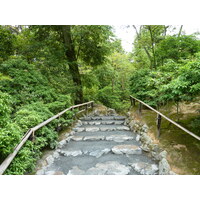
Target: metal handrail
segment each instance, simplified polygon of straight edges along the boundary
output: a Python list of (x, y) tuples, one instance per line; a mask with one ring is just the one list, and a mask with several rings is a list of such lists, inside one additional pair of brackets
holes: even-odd
[(157, 127), (158, 135), (157, 135), (159, 138), (160, 134), (161, 118), (162, 117), (164, 118), (176, 126), (181, 129), (185, 132), (192, 136), (193, 137), (199, 140), (200, 142), (200, 137), (183, 127), (169, 118), (163, 114), (153, 108), (147, 104), (140, 100), (130, 95), (131, 105), (135, 105), (135, 100), (139, 102), (140, 103), (139, 106), (139, 112), (141, 113), (142, 106), (141, 106), (142, 104), (149, 108), (150, 109), (157, 113)]
[(15, 157), (19, 151), (31, 135), (34, 135), (35, 131), (46, 125), (52, 121), (53, 120), (59, 117), (65, 113), (66, 112), (70, 110), (84, 106), (86, 106), (86, 110), (88, 109), (88, 105), (92, 105), (91, 106), (93, 109), (94, 101), (90, 101), (82, 104), (77, 104), (79, 105), (72, 106), (64, 110), (56, 115), (55, 115), (43, 122), (39, 124), (32, 128), (30, 128), (22, 138), (20, 143), (15, 147), (13, 153), (9, 154), (7, 158), (1, 163), (0, 168), (0, 175), (2, 175), (11, 163), (12, 161)]

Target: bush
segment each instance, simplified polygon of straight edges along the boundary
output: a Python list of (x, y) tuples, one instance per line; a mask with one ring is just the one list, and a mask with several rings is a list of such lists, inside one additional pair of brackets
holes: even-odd
[(10, 116), (12, 109), (11, 105), (12, 101), (11, 100), (11, 96), (6, 93), (4, 93), (0, 91), (0, 129), (2, 126), (2, 128), (6, 126), (6, 125), (9, 121), (10, 120)]
[(4, 128), (0, 128), (0, 161), (1, 161), (9, 154), (13, 151), (15, 146), (19, 143), (21, 138), (23, 134), (21, 128), (15, 123), (7, 123), (7, 124)]

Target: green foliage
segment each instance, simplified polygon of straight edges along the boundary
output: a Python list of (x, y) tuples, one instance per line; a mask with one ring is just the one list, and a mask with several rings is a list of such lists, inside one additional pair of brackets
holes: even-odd
[[(51, 117), (57, 113), (63, 110), (71, 105), (71, 99), (70, 95), (59, 92), (55, 86), (50, 84), (47, 78), (35, 65), (26, 63), (28, 62), (20, 57), (16, 57), (7, 60), (1, 64), (0, 68), (4, 75), (5, 76), (13, 78), (0, 78), (3, 93), (0, 90), (0, 127), (2, 127), (0, 130), (0, 152), (1, 161), (12, 152), (14, 148), (20, 141), (26, 131)], [(23, 174), (32, 171), (35, 165), (35, 161), (40, 157), (41, 151), (44, 147), (55, 148), (57, 144), (58, 133), (54, 130), (58, 127), (63, 127), (69, 125), (72, 121), (72, 114), (68, 113), (59, 119), (53, 121), (48, 125), (40, 129), (36, 132), (34, 142), (28, 141), (21, 150), (8, 169), (7, 168), (6, 174)], [(10, 115), (12, 111), (14, 114)]]
[[(194, 132), (198, 134), (199, 136), (200, 134), (200, 116), (197, 117), (197, 118), (193, 120), (191, 125), (194, 130)], [(200, 109), (199, 112), (200, 114)]]
[(9, 29), (4, 26), (1, 26), (0, 24), (0, 64), (2, 60), (4, 60), (8, 59), (8, 57), (14, 53), (14, 43), (16, 38), (15, 37)]
[(7, 169), (5, 174), (14, 175), (22, 175), (27, 173), (31, 173), (35, 167), (36, 160), (39, 157), (35, 156), (35, 149), (34, 145), (31, 141), (27, 141), (23, 147), (19, 152), (17, 156), (10, 165), (8, 169)]
[(142, 100), (143, 100), (153, 106), (158, 106), (161, 104), (165, 104), (169, 101), (173, 101), (177, 103), (184, 100), (188, 102), (200, 94), (200, 86), (199, 82), (200, 78), (200, 61), (198, 57), (192, 61), (185, 61), (184, 65), (176, 63), (170, 60), (166, 64), (162, 66), (156, 71), (152, 71), (149, 69), (141, 69), (134, 72), (131, 78), (130, 90), (133, 95)]
[(15, 123), (7, 123), (7, 125), (3, 127), (5, 128), (0, 128), (0, 160), (1, 162), (3, 158), (13, 151), (14, 147), (18, 144), (20, 140), (22, 135), (22, 131), (19, 126)]
[(177, 61), (181, 59), (185, 59), (191, 56), (195, 56), (193, 55), (200, 50), (200, 43), (194, 35), (184, 35), (180, 36), (168, 36), (163, 40), (159, 43), (159, 46), (157, 50), (158, 59), (172, 59), (175, 61)]
[(12, 102), (11, 100), (11, 96), (6, 93), (4, 93), (0, 91), (0, 128), (6, 126), (6, 125), (10, 119), (10, 115), (12, 111), (11, 102)]

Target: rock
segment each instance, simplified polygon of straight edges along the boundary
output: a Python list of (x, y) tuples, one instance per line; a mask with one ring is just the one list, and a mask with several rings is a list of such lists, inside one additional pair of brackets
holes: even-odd
[(136, 136), (136, 141), (140, 141), (141, 136), (139, 135)]
[(141, 136), (141, 140), (142, 142), (147, 144), (147, 145), (152, 143), (152, 141), (150, 137), (146, 134), (144, 134)]
[(106, 125), (110, 125), (115, 123), (115, 121), (106, 121), (104, 122)]
[(134, 120), (131, 120), (129, 124), (130, 127), (133, 128), (134, 128), (135, 122)]
[(144, 151), (147, 152), (151, 151), (150, 150), (150, 148), (146, 145), (148, 144), (144, 144), (139, 147)]
[(85, 141), (88, 140), (93, 140), (91, 141), (98, 140), (104, 140), (104, 136), (101, 136), (95, 135), (93, 136), (85, 136), (83, 140)]
[(94, 132), (99, 131), (99, 128), (97, 127), (87, 127), (86, 126), (85, 131), (90, 132)]
[(82, 121), (80, 120), (78, 120), (77, 123), (78, 126), (81, 126), (82, 125)]
[(117, 129), (114, 127), (100, 127), (100, 131), (115, 131)]
[(97, 109), (93, 111), (93, 116), (99, 116), (100, 114), (99, 109), (98, 111)]
[(159, 146), (157, 145), (159, 144), (153, 144), (152, 151), (156, 152), (160, 152), (161, 150)]
[(77, 156), (82, 155), (82, 151), (80, 150), (75, 150), (73, 151), (64, 151), (60, 152), (65, 155), (63, 156)]
[[(166, 160), (167, 154), (167, 152), (165, 151), (163, 151), (159, 153), (159, 151), (157, 152), (153, 152), (152, 150), (151, 154), (154, 159), (160, 161), (158, 160), (162, 160), (164, 157)], [(161, 150), (160, 147), (159, 150)], [(157, 148), (157, 150), (158, 150), (158, 149)]]
[(85, 173), (86, 172), (78, 168), (78, 166), (73, 166), (75, 167), (72, 167), (71, 171), (70, 169), (67, 175), (84, 175)]
[(142, 162), (138, 162), (140, 163), (135, 163), (131, 165), (135, 171), (136, 171), (143, 175), (153, 175), (157, 174), (158, 170), (158, 166), (155, 164), (150, 164)]
[(82, 141), (83, 140), (83, 136), (73, 136), (71, 139), (74, 141)]
[(53, 164), (54, 160), (53, 156), (51, 155), (47, 157), (46, 160), (48, 164), (49, 165)]
[(103, 154), (106, 154), (110, 152), (111, 150), (107, 148), (106, 149), (100, 150), (96, 150), (89, 153), (90, 156), (93, 156), (97, 158), (101, 157)]
[(108, 141), (123, 142), (128, 140), (132, 140), (135, 138), (131, 136), (121, 135), (109, 135), (111, 136), (106, 136), (106, 140)]
[(129, 131), (131, 129), (129, 127), (125, 126), (120, 126), (115, 128), (117, 129), (115, 130), (125, 130)]
[(175, 173), (176, 172), (170, 171), (169, 174), (172, 175), (179, 175)]
[(113, 116), (117, 115), (116, 111), (113, 109), (109, 108), (108, 110), (107, 108), (107, 115), (109, 116)]
[(66, 138), (66, 142), (68, 143), (74, 136), (70, 136)]
[(44, 174), (47, 175), (64, 175), (64, 173), (60, 171), (48, 171)]
[(116, 145), (118, 146), (114, 146), (112, 149), (112, 152), (116, 154), (141, 154), (142, 152), (141, 148), (135, 145)]
[(56, 150), (53, 154), (53, 158), (58, 158), (60, 156), (58, 152)]
[(96, 166), (91, 168), (86, 171), (86, 174), (89, 175), (127, 175), (130, 171), (130, 167), (128, 166), (123, 165), (118, 162), (114, 161), (108, 161), (104, 163), (97, 163)]
[(147, 133), (149, 128), (148, 127), (145, 123), (142, 127), (142, 131), (146, 132)]
[(125, 119), (124, 124), (125, 125), (129, 125), (129, 119)]
[(124, 120), (127, 119), (123, 116), (115, 116), (114, 119), (117, 120)]
[(169, 175), (171, 170), (169, 165), (166, 159), (164, 157), (159, 163), (159, 175)]
[(36, 172), (36, 175), (44, 175), (45, 173), (45, 169), (43, 168), (39, 170)]
[(75, 133), (75, 131), (72, 131), (68, 134), (71, 136), (73, 136)]
[(58, 148), (62, 148), (66, 143), (66, 140), (63, 140), (58, 143)]
[(89, 125), (94, 125), (96, 123), (92, 121), (93, 122), (88, 122)]
[(124, 121), (117, 121), (113, 122), (115, 125), (123, 125), (124, 123)]
[(94, 125), (100, 125), (102, 123), (100, 121), (96, 121), (95, 123), (94, 121)]
[(78, 128), (73, 128), (73, 131), (78, 132), (82, 132), (86, 129), (82, 127), (76, 127)]
[(114, 129), (109, 127), (108, 127), (100, 127), (100, 131), (112, 131), (113, 130), (114, 132), (115, 128)]
[(167, 152), (165, 150), (163, 151), (159, 154), (160, 158), (161, 161), (163, 157), (164, 158), (166, 159), (167, 155)]

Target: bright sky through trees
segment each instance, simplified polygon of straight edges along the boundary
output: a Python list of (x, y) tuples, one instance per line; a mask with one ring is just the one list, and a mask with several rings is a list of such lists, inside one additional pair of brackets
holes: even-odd
[[(115, 34), (122, 40), (122, 45), (125, 50), (125, 51), (130, 52), (132, 51), (134, 38), (136, 34), (134, 28), (133, 29), (132, 25), (117, 25), (119, 26), (114, 26), (115, 30)], [(185, 32), (187, 34), (192, 34), (196, 32), (200, 32), (200, 26), (198, 25), (183, 25), (183, 32)], [(178, 31), (180, 26), (181, 25), (177, 25)], [(174, 31), (173, 33), (175, 33)]]

